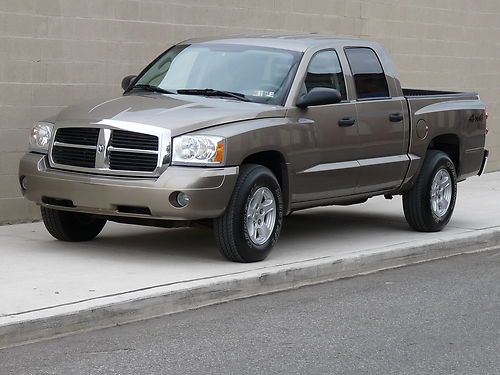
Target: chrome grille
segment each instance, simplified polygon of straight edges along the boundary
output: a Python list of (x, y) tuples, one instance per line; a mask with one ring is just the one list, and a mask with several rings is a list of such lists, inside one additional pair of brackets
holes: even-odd
[(96, 128), (62, 128), (57, 131), (55, 138), (55, 142), (65, 143), (68, 144), (85, 145), (96, 146), (98, 141), (99, 133), (100, 129)]
[(52, 152), (52, 157), (55, 162), (59, 164), (65, 165), (82, 167), (89, 168), (94, 168), (95, 166), (96, 154), (95, 150), (81, 148), (61, 146), (54, 146)]
[(134, 132), (119, 130), (113, 130), (110, 141), (110, 146), (119, 148), (123, 148), (136, 149), (158, 151), (158, 139), (156, 136)]
[(140, 176), (153, 175), (159, 167), (158, 163), (159, 159), (160, 140), (158, 135), (148, 134), (118, 129), (98, 128), (68, 127), (57, 129), (51, 151), (51, 163), (56, 167), (90, 173), (111, 174), (135, 174)]
[(109, 155), (109, 159), (110, 169), (115, 170), (126, 170), (149, 171), (154, 171), (157, 165), (157, 154), (141, 154), (130, 152), (115, 151), (111, 151)]

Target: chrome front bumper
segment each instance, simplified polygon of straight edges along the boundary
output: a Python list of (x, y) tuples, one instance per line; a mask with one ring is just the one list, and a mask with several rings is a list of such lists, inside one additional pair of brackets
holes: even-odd
[[(93, 175), (66, 171), (50, 168), (46, 155), (28, 153), (21, 160), (19, 170), (20, 180), (24, 178), (23, 196), (43, 206), (58, 209), (104, 215), (175, 220), (194, 220), (218, 217), (223, 213), (232, 194), (239, 172), (239, 167), (207, 168), (170, 166), (157, 178), (141, 178)], [(189, 195), (189, 204), (184, 207), (177, 207), (171, 203), (170, 195), (180, 191)]]

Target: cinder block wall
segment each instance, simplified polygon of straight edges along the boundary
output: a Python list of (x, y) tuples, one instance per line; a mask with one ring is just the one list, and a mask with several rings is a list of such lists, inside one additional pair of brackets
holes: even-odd
[(383, 42), (392, 54), (400, 71), (403, 84), (408, 87), (478, 90), (490, 113), (488, 145), (494, 151), (489, 170), (500, 170), (500, 1), (494, 0), (238, 0), (0, 0), (0, 224), (38, 218), (38, 210), (20, 197), (17, 178), (18, 161), (27, 148), (27, 133), (33, 122), (55, 114), (65, 106), (87, 98), (120, 95), (120, 81), (123, 76), (138, 72), (143, 66), (171, 44), (190, 37), (268, 31), (317, 32), (373, 39)]

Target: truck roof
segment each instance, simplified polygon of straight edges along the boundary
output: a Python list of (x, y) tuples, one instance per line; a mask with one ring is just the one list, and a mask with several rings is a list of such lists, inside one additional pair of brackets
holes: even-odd
[(273, 48), (279, 48), (303, 52), (310, 48), (326, 45), (343, 45), (347, 44), (368, 46), (376, 43), (367, 41), (362, 41), (358, 39), (331, 36), (314, 33), (296, 34), (278, 34), (273, 33), (269, 34), (251, 34), (231, 35), (219, 37), (196, 38), (186, 40), (180, 44), (213, 44), (241, 44), (250, 45)]

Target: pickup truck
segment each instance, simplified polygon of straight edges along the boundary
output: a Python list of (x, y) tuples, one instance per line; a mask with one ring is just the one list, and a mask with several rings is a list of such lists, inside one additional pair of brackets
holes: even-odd
[(451, 219), (457, 196), (457, 183), (484, 171), (488, 154), (485, 145), (487, 115), (484, 104), (476, 93), (402, 89), (393, 61), (378, 42), (312, 35), (261, 35), (189, 40), (173, 46), (159, 56), (138, 75), (125, 77), (122, 82), (123, 95), (107, 100), (95, 100), (66, 108), (55, 117), (35, 124), (30, 135), (30, 151), (21, 159), (19, 173), (21, 190), (26, 198), (40, 205), (43, 222), (52, 236), (62, 241), (89, 241), (99, 234), (107, 221), (165, 227), (204, 225), (212, 228), (222, 255), (235, 262), (255, 262), (266, 258), (278, 240), (285, 216), (294, 211), (324, 205), (347, 205), (361, 203), (372, 197), (402, 195), (404, 213), (409, 226), (417, 231), (432, 232), (441, 230)]

